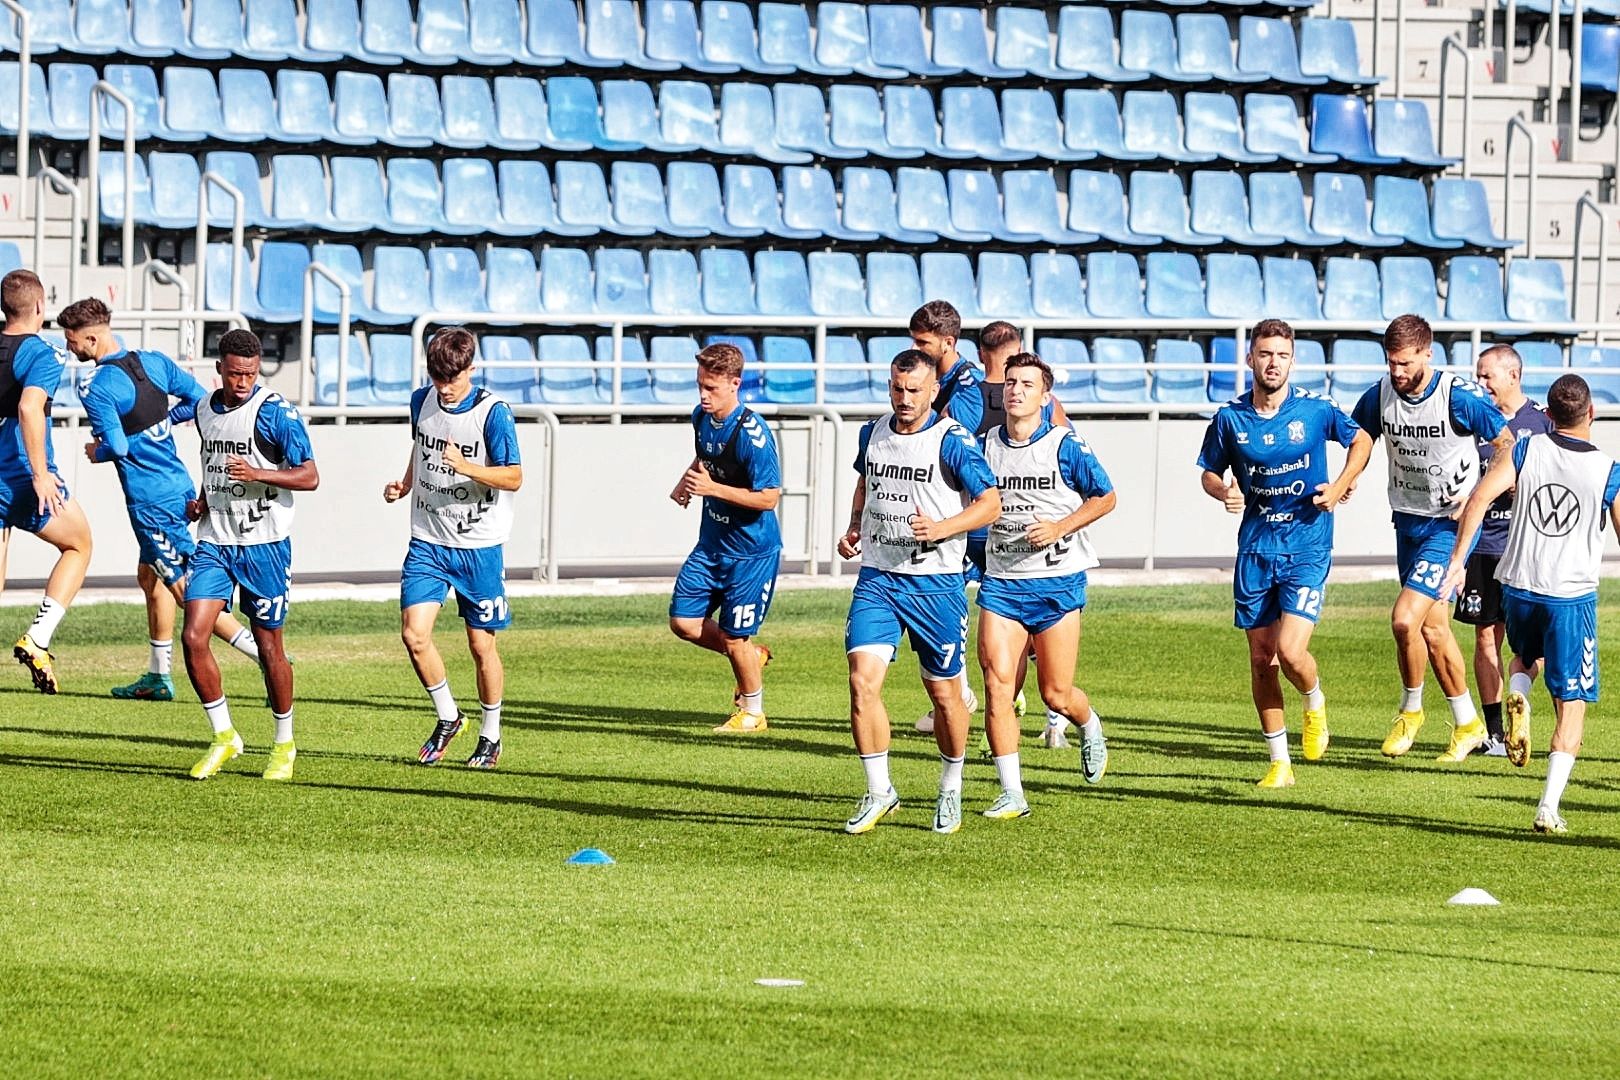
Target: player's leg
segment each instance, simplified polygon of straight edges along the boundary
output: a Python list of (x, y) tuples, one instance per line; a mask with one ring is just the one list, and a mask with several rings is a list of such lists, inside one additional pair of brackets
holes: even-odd
[(498, 763), (502, 748), (501, 718), (504, 696), (504, 666), (498, 650), (496, 632), (468, 625), (466, 631), (470, 651), (474, 661), (481, 709), (481, 726), (476, 746), (466, 763), (470, 768), (493, 769)]
[(984, 595), (981, 588), (980, 601), (978, 652), (985, 688), (985, 729), (1002, 792), (983, 815), (995, 819), (1008, 819), (1026, 816), (1029, 812), (1022, 785), (1018, 753), (1020, 732), (1014, 702), (1019, 670), (1027, 667), (1028, 631), (1018, 622), (984, 606)]
[(1082, 633), (1083, 591), (1061, 606), (1074, 605), (1053, 620), (1045, 619), (1035, 624), (1034, 643), (1038, 684), (1042, 698), (1056, 714), (1080, 730), (1079, 760), (1083, 779), (1089, 784), (1099, 784), (1108, 770), (1108, 752), (1100, 718), (1089, 696), (1073, 683)]
[[(669, 609), (669, 628), (675, 636), (700, 648), (731, 658), (733, 649), (747, 651), (729, 640), (721, 625), (713, 616), (717, 610), (723, 618), (727, 616), (726, 603), (729, 573), (735, 563), (724, 565), (719, 557), (695, 549), (688, 557), (677, 575)], [(733, 698), (734, 711), (742, 708), (745, 690), (737, 664), (732, 664), (736, 680)], [(756, 667), (762, 669), (772, 658), (769, 648), (751, 641)], [(744, 608), (752, 603), (757, 622), (758, 596), (741, 602), (733, 623), (743, 622)], [(751, 684), (757, 691), (761, 685), (757, 680)], [(770, 578), (774, 584), (774, 569)]]
[(718, 733), (752, 733), (768, 730), (764, 704), (762, 670), (770, 655), (769, 651), (756, 643), (755, 636), (763, 625), (774, 596), (779, 563), (779, 557), (773, 553), (763, 558), (735, 561), (725, 568), (723, 589), (719, 595), (716, 621), (735, 680), (735, 710), (728, 719), (713, 730)]
[(274, 721), (274, 742), (263, 777), (270, 780), (290, 780), (297, 753), (294, 740), (294, 684), (292, 668), (285, 649), (283, 627), (290, 608), (291, 542), (285, 539), (277, 542), (247, 546), (238, 549), (238, 578), (240, 582), (244, 613), (247, 617), (259, 652), (261, 670)]
[(263, 776), (266, 780), (290, 780), (297, 754), (294, 738), (293, 703), (293, 673), (285, 648), (282, 625), (268, 626), (249, 620), (260, 655), (265, 684), (272, 710), (274, 729), (274, 743)]
[(1568, 829), (1560, 814), (1560, 803), (1584, 735), (1584, 718), (1588, 704), (1598, 700), (1600, 688), (1599, 657), (1597, 643), (1596, 594), (1582, 600), (1557, 602), (1538, 598), (1529, 602), (1539, 608), (1545, 631), (1546, 682), (1553, 696), (1555, 723), (1549, 754), (1546, 782), (1533, 825), (1536, 832), (1563, 833)]
[[(233, 725), (218, 666), (209, 646), (212, 625), (220, 612), (226, 609), (227, 599), (201, 596), (195, 575), (191, 585), (193, 593), (185, 602), (182, 640), (188, 678), (201, 703), (213, 733), (208, 752), (191, 767), (190, 776), (200, 780), (211, 777), (230, 760), (242, 752), (243, 742)], [(205, 584), (211, 581), (213, 575), (205, 573), (202, 577)], [(229, 583), (224, 586), (228, 595)]]
[(1251, 684), (1251, 692), (1270, 762), (1267, 772), (1257, 785), (1264, 788), (1292, 787), (1295, 782), (1288, 747), (1285, 706), (1279, 675), (1280, 665), (1277, 659), (1278, 619), (1264, 624), (1245, 628)]
[(110, 692), (113, 697), (123, 699), (169, 701), (174, 699), (174, 689), (172, 681), (173, 629), (177, 609), (176, 598), (152, 565), (142, 561), (137, 568), (137, 583), (143, 594), (148, 626), (149, 656), (147, 671), (131, 684), (113, 687)]
[(50, 575), (34, 620), (12, 649), (15, 657), (28, 670), (37, 689), (48, 694), (56, 694), (58, 687), (50, 647), (56, 630), (82, 585), (88, 566), (92, 548), (90, 527), (78, 500), (68, 499), (61, 512), (42, 520), (36, 519), (35, 534), (58, 549), (59, 555)]
[(851, 734), (865, 774), (866, 790), (844, 828), (851, 834), (866, 833), (900, 805), (890, 777), (888, 757), (891, 732), (881, 693), (888, 666), (892, 662), (902, 633), (895, 607), (876, 576), (864, 572), (857, 579), (846, 624), (845, 645), (849, 676)]
[(1507, 691), (1503, 698), (1504, 720), (1503, 752), (1515, 766), (1522, 767), (1527, 763), (1530, 753), (1531, 710), (1529, 696), (1535, 680), (1540, 674), (1542, 666), (1540, 659), (1528, 659), (1513, 648), (1511, 631), (1504, 622), (1504, 633), (1513, 652), (1508, 668)]
[(1487, 729), (1487, 741), (1481, 750), (1488, 756), (1506, 756), (1503, 718), (1504, 674), (1502, 663), (1502, 649), (1505, 642), (1505, 625), (1499, 621), (1474, 627), (1474, 639), (1473, 668), (1484, 721)]
[(1273, 594), (1277, 612), (1275, 643), (1277, 660), (1281, 673), (1303, 698), (1301, 738), (1302, 754), (1306, 761), (1318, 761), (1325, 753), (1330, 742), (1325, 697), (1322, 690), (1318, 665), (1310, 649), (1310, 642), (1324, 606), (1327, 580), (1331, 567), (1331, 554), (1328, 550), (1278, 556), (1274, 563), (1276, 584)]
[(923, 685), (933, 705), (934, 733), (941, 760), (941, 779), (933, 826), (935, 833), (949, 834), (960, 828), (962, 783), (970, 712), (961, 695), (965, 658), (968, 616), (965, 592), (956, 587), (937, 593), (908, 592), (897, 597), (902, 621), (918, 658)]
[(458, 596), (458, 612), (465, 624), (469, 648), (474, 661), (481, 709), (481, 723), (478, 740), (466, 763), (470, 768), (491, 769), (499, 762), (502, 746), (501, 722), (504, 693), (504, 667), (497, 648), (496, 635), (511, 626), (511, 613), (504, 586), (504, 564), (503, 547), (497, 545), (478, 549), (445, 549), (442, 554), (452, 572), (451, 582)]
[(446, 668), (433, 636), (436, 620), (451, 586), (449, 569), (444, 562), (444, 548), (413, 537), (409, 544), (400, 579), (401, 639), (413, 668), (435, 711), (435, 726), (417, 752), (419, 762), (430, 765), (438, 762), (466, 722), (448, 683)]
[(1436, 600), (1425, 617), (1422, 634), (1432, 667), (1445, 694), (1451, 714), (1452, 726), (1448, 748), (1435, 760), (1452, 763), (1463, 761), (1486, 741), (1488, 732), (1473, 703), (1467, 680), (1467, 670), (1463, 655), (1452, 629), (1450, 616), (1446, 603)]

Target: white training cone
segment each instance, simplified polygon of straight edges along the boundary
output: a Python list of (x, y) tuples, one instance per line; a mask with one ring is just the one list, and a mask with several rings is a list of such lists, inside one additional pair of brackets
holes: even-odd
[(760, 978), (755, 980), (756, 984), (764, 987), (779, 988), (788, 988), (801, 987), (805, 985), (803, 980), (787, 978)]
[(1459, 891), (1446, 902), (1451, 905), (1478, 906), (1497, 906), (1501, 903), (1488, 892), (1482, 889), (1474, 887), (1469, 887)]

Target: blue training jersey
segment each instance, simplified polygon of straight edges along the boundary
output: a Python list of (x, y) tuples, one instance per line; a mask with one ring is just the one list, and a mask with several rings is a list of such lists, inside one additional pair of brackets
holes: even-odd
[[(755, 412), (739, 404), (723, 420), (716, 421), (699, 407), (693, 409), (692, 420), (696, 456), (716, 483), (757, 492), (782, 487), (779, 457), (774, 437), (768, 425)], [(780, 552), (782, 543), (776, 511), (748, 509), (712, 496), (705, 496), (697, 548), (711, 554), (731, 558), (751, 558)]]
[[(486, 417), (483, 431), (488, 465), (501, 467), (521, 464), (521, 460), (514, 416), (508, 403), (503, 400), (494, 403)], [(412, 429), (418, 425), (421, 411), (428, 394), (435, 392), (433, 386), (424, 386), (413, 391), (409, 405)], [(446, 414), (454, 415), (470, 411), (480, 402), (481, 391), (474, 390), (453, 408), (440, 407)]]
[(957, 361), (948, 372), (940, 372), (939, 385), (932, 407), (935, 412), (948, 416), (958, 422), (970, 433), (976, 433), (980, 430), (985, 404), (981, 388), (982, 378), (976, 366), (959, 355)]
[(1326, 447), (1329, 440), (1347, 447), (1353, 442), (1359, 425), (1327, 398), (1293, 386), (1276, 413), (1266, 417), (1255, 410), (1252, 390), (1221, 407), (1208, 427), (1198, 462), (1201, 468), (1220, 475), (1230, 468), (1246, 501), (1238, 538), (1239, 554), (1331, 552), (1333, 532), (1332, 515), (1317, 508), (1313, 502), (1318, 486), (1329, 482)]
[[(1488, 509), (1474, 550), (1477, 554), (1500, 556), (1505, 551), (1508, 533), (1513, 513), (1514, 493), (1510, 490), (1498, 498)], [(1551, 432), (1554, 426), (1541, 405), (1527, 399), (1511, 417), (1507, 418), (1507, 427), (1513, 431), (1516, 440), (1515, 449), (1533, 434)], [(1495, 450), (1489, 442), (1482, 441), (1478, 446), (1482, 472), (1489, 468)], [(1523, 459), (1521, 455), (1515, 459), (1517, 463)]]
[[(64, 368), (64, 356), (55, 348), (36, 335), (25, 335), (17, 342), (11, 361), (9, 379), (0, 372), (0, 380), (14, 385), (17, 390), (36, 387), (45, 393), (48, 402), (56, 394)], [(20, 422), (13, 409), (0, 414), (0, 481), (12, 484), (29, 483), (32, 474), (23, 440)], [(48, 431), (45, 440), (46, 468), (55, 471), (54, 450)]]
[(80, 394), (93, 433), (100, 442), (95, 460), (115, 462), (128, 505), (132, 507), (166, 503), (191, 497), (195, 485), (174, 444), (168, 407), (170, 397), (193, 409), (208, 395), (198, 381), (163, 354), (143, 350), (135, 354), (150, 385), (163, 396), (163, 416), (147, 427), (126, 435), (123, 424), (137, 404), (137, 389), (127, 373), (116, 363), (128, 355), (122, 350), (103, 359), (92, 372)]

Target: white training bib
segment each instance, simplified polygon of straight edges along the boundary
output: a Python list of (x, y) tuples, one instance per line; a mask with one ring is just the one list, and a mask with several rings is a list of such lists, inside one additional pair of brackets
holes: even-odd
[(892, 413), (876, 421), (866, 451), (866, 499), (861, 521), (862, 567), (903, 574), (920, 575), (962, 572), (966, 553), (966, 534), (959, 534), (943, 541), (922, 543), (913, 538), (910, 520), (918, 511), (936, 521), (956, 515), (968, 504), (963, 492), (952, 487), (943, 474), (942, 448), (945, 438), (972, 439), (960, 424), (943, 416), (924, 431), (908, 434), (895, 433)]
[(1457, 384), (1456, 376), (1442, 372), (1433, 391), (1423, 401), (1412, 404), (1395, 391), (1387, 375), (1380, 380), (1380, 421), (1387, 446), (1390, 506), (1393, 511), (1431, 518), (1451, 517), (1464, 502), (1479, 478), (1480, 470), (1476, 441), (1471, 434), (1457, 433), (1451, 422), (1450, 403)]
[(1604, 544), (1602, 534), (1604, 515), (1602, 499), (1615, 461), (1595, 449), (1575, 449), (1545, 432), (1527, 439), (1523, 464), (1518, 472), (1514, 503), (1505, 550), (1498, 564), (1495, 578), (1506, 585), (1543, 596), (1568, 598), (1583, 596), (1596, 591)]
[(474, 405), (461, 414), (444, 411), (432, 390), (425, 397), (414, 430), (411, 519), (412, 537), (443, 546), (468, 549), (491, 547), (508, 541), (513, 526), (513, 493), (492, 488), (453, 471), (442, 459), (445, 446), (455, 444), (470, 463), (482, 466), (489, 465), (485, 428), (490, 411), (501, 400), (484, 390), (477, 390)]
[(198, 540), (226, 546), (242, 546), (277, 542), (289, 537), (293, 519), (293, 499), (291, 491), (264, 483), (233, 481), (228, 474), (227, 458), (240, 457), (255, 469), (277, 469), (282, 463), (269, 459), (257, 435), (258, 414), (265, 407), (292, 408), (279, 395), (257, 386), (249, 401), (224, 413), (215, 412), (212, 396), (199, 405), (195, 419), (201, 440), (203, 488), (208, 511), (199, 524)]
[(1034, 547), (1026, 537), (1026, 529), (1037, 520), (1059, 520), (1077, 511), (1085, 498), (1066, 483), (1061, 474), (1059, 456), (1065, 439), (1077, 437), (1066, 427), (1054, 427), (1032, 443), (1017, 445), (1008, 442), (1005, 427), (992, 428), (986, 440), (985, 456), (996, 479), (1001, 498), (1001, 516), (990, 526), (986, 548), (986, 576), (998, 578), (1041, 578), (1067, 576), (1095, 567), (1100, 563), (1083, 528), (1044, 547)]

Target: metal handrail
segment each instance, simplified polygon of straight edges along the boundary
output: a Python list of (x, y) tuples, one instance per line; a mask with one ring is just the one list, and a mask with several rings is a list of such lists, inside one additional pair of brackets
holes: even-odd
[(80, 266), (82, 261), (81, 248), (83, 221), (83, 197), (77, 185), (69, 178), (51, 166), (43, 165), (35, 180), (41, 192), (35, 202), (35, 213), (32, 267), (38, 272), (44, 268), (45, 220), (46, 185), (70, 197), (70, 241), (67, 290), (69, 297), (77, 300)]
[(206, 283), (206, 260), (210, 222), (208, 199), (210, 185), (218, 187), (233, 200), (233, 213), (230, 273), (230, 310), (240, 310), (241, 282), (240, 278), (241, 260), (244, 247), (244, 221), (245, 201), (241, 192), (219, 173), (209, 170), (200, 175), (198, 187), (198, 220), (194, 236), (195, 259), (194, 275), (195, 295), (202, 306), (207, 306)]
[(1447, 122), (1449, 60), (1453, 52), (1461, 55), (1463, 71), (1463, 90), (1461, 175), (1464, 179), (1470, 177), (1471, 133), (1471, 117), (1473, 98), (1473, 68), (1467, 51), (1458, 35), (1451, 35), (1442, 40), (1439, 70), (1439, 85), (1437, 153), (1445, 157)]
[(1556, 114), (1558, 99), (1557, 56), (1560, 34), (1560, 23), (1559, 16), (1563, 0), (1550, 0), (1548, 20), (1548, 66), (1547, 85), (1549, 118), (1556, 123)]
[(1381, 30), (1383, 21), (1382, 0), (1372, 0), (1371, 33), (1371, 73), (1374, 79), (1372, 94), (1375, 99), (1380, 93), (1382, 60), (1381, 49)]
[(1584, 262), (1583, 225), (1588, 212), (1597, 216), (1599, 231), (1597, 262), (1596, 293), (1593, 309), (1594, 320), (1601, 319), (1604, 309), (1609, 238), (1608, 215), (1588, 192), (1577, 201), (1575, 209), (1573, 264), (1571, 294), (1571, 315), (1578, 319), (1581, 299), (1582, 268)]
[[(1517, 0), (1506, 0), (1504, 14), (1503, 39), (1504, 43), (1502, 60), (1495, 73), (1495, 81), (1499, 83), (1511, 82), (1513, 54), (1517, 28)], [(1487, 33), (1487, 45), (1489, 44)]]
[(349, 358), (351, 310), (351, 290), (347, 283), (323, 263), (312, 261), (305, 268), (301, 323), (300, 360), (300, 407), (311, 404), (314, 388), (313, 351), (313, 317), (314, 301), (313, 278), (317, 275), (326, 279), (337, 288), (339, 297), (339, 337), (337, 403), (341, 408), (347, 405), (347, 378)]
[(123, 159), (123, 185), (122, 249), (121, 253), (124, 276), (124, 298), (132, 297), (134, 292), (134, 227), (133, 204), (134, 198), (135, 108), (131, 99), (106, 80), (99, 80), (91, 87), (90, 98), (89, 137), (87, 169), (89, 173), (88, 246), (93, 266), (100, 264), (100, 187), (99, 174), (102, 98), (107, 97), (122, 105), (124, 112)]
[[(28, 213), (28, 167), (30, 151), (30, 73), (32, 64), (31, 15), (17, 0), (0, 0), (0, 5), (16, 17), (19, 41), (18, 62), (18, 128), (16, 140), (19, 213), (25, 219)], [(36, 260), (36, 271), (39, 265)]]
[(1406, 33), (1406, 11), (1408, 4), (1403, 0), (1396, 0), (1395, 9), (1395, 31), (1394, 40), (1396, 57), (1393, 78), (1393, 94), (1398, 99), (1403, 98), (1405, 63), (1404, 49)]
[[(1536, 184), (1539, 168), (1535, 138), (1522, 116), (1515, 116), (1508, 121), (1505, 140), (1504, 171), (1503, 222), (1504, 237), (1508, 239), (1508, 225), (1512, 213), (1513, 151), (1515, 131), (1522, 133), (1528, 148), (1528, 157), (1525, 217), (1525, 257), (1534, 258), (1537, 240), (1533, 226)], [(1513, 257), (1510, 249), (1504, 252), (1504, 268)]]
[[(146, 280), (175, 286), (179, 292), (181, 308), (189, 309), (192, 305), (192, 288), (175, 267), (159, 259), (151, 259), (145, 265)], [(185, 322), (181, 328), (180, 350), (181, 356), (193, 356), (198, 352), (197, 343), (201, 337), (201, 326), (193, 322)], [(143, 323), (141, 329), (141, 347), (146, 348), (147, 325)], [(144, 299), (149, 309), (151, 305), (151, 296)]]
[[(1571, 55), (1569, 133), (1565, 140), (1561, 160), (1575, 161), (1575, 150), (1579, 141), (1580, 125), (1580, 113), (1582, 102), (1582, 55), (1581, 42), (1584, 13), (1584, 0), (1574, 0), (1574, 9), (1571, 28), (1570, 45)], [(1552, 102), (1553, 118), (1556, 122), (1556, 93)], [(1556, 3), (1553, 14), (1556, 19)]]

